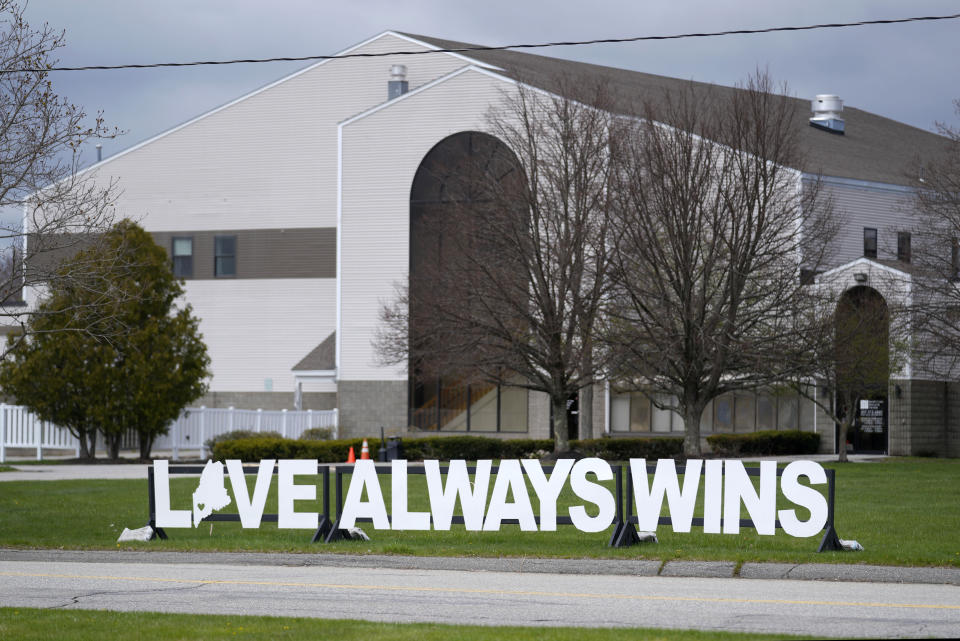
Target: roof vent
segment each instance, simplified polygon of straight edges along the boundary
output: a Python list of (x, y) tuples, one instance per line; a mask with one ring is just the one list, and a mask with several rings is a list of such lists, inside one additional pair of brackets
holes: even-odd
[(843, 135), (845, 131), (845, 124), (844, 119), (840, 115), (843, 109), (843, 102), (837, 95), (827, 94), (819, 94), (812, 102), (812, 109), (814, 116), (810, 118), (809, 122), (811, 126), (836, 134)]
[(388, 101), (405, 94), (408, 90), (408, 83), (406, 79), (407, 68), (405, 65), (397, 64), (390, 67), (391, 76), (388, 85)]

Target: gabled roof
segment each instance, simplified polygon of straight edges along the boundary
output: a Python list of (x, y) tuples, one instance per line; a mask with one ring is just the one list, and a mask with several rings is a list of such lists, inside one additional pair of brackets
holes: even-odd
[[(946, 144), (945, 137), (855, 108), (844, 106), (843, 115), (846, 122), (846, 135), (837, 135), (810, 127), (808, 121), (811, 115), (810, 100), (795, 98), (797, 105), (795, 120), (808, 162), (804, 170), (813, 173), (874, 182), (909, 185), (916, 174), (917, 160), (928, 162), (941, 154)], [(623, 114), (639, 115), (644, 100), (655, 100), (668, 91), (675, 91), (687, 85), (685, 80), (507, 50), (462, 52), (461, 56), (503, 69), (504, 75), (542, 89), (554, 92), (561, 91), (557, 80), (605, 76), (614, 95), (615, 110)], [(476, 46), (471, 44), (412, 34), (401, 34), (444, 49)], [(700, 87), (709, 87), (721, 96), (736, 89), (703, 83), (693, 83)]]
[(312, 350), (298, 363), (292, 369), (292, 371), (330, 371), (336, 368), (335, 354), (336, 336), (336, 332), (333, 332), (316, 347)]

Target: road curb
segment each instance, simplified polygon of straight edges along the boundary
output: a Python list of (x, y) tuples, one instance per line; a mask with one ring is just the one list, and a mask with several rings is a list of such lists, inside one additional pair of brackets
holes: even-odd
[(169, 551), (0, 549), (0, 561), (62, 561), (67, 562), (241, 565), (314, 566), (501, 572), (710, 578), (777, 579), (830, 581), (960, 585), (960, 568), (822, 564), (743, 563), (737, 573), (735, 563), (727, 561), (669, 561), (665, 563), (655, 560), (511, 558), (452, 557), (425, 557), (388, 555), (228, 552), (177, 552)]

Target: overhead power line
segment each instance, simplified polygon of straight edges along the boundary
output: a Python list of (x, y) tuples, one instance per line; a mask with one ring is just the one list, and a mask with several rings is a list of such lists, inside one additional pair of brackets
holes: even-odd
[(0, 73), (137, 69), (223, 65), (280, 62), (296, 62), (411, 55), (422, 55), (432, 53), (464, 53), (484, 51), (543, 48), (600, 44), (704, 38), (735, 35), (747, 35), (779, 32), (802, 31), (917, 22), (947, 20), (960, 18), (960, 14), (934, 16), (922, 16), (894, 19), (883, 19), (841, 23), (830, 23), (799, 26), (788, 26), (757, 29), (742, 29), (711, 32), (598, 39), (579, 41), (565, 41), (503, 45), (499, 46), (470, 46), (412, 51), (399, 51), (372, 53), (353, 53), (338, 55), (320, 55), (296, 57), (283, 57), (205, 61), (170, 62), (109, 65), (93, 65), (69, 67), (29, 68), (0, 70)]

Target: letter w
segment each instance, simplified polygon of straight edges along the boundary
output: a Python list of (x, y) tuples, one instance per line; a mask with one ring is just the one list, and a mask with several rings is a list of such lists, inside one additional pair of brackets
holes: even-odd
[(689, 460), (686, 464), (684, 484), (681, 492), (674, 459), (659, 459), (651, 488), (648, 484), (645, 459), (630, 459), (630, 467), (635, 496), (635, 502), (638, 519), (638, 530), (643, 531), (656, 531), (665, 494), (674, 532), (690, 532), (699, 486), (702, 460)]
[(477, 460), (474, 488), (472, 490), (465, 460), (450, 460), (445, 487), (442, 483), (438, 460), (425, 460), (424, 464), (434, 528), (436, 530), (450, 530), (456, 500), (459, 495), (466, 529), (477, 531), (482, 529), (492, 464), (490, 460)]

